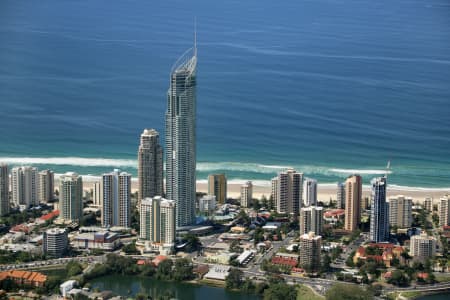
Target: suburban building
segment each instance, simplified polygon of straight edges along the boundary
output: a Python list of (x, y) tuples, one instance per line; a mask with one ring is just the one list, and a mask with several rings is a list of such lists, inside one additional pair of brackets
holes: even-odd
[(47, 280), (47, 276), (41, 273), (37, 272), (26, 271), (20, 270), (12, 270), (8, 271), (0, 272), (0, 282), (6, 279), (10, 279), (16, 284), (20, 286), (45, 287), (44, 286)]
[(112, 251), (116, 249), (121, 245), (121, 241), (118, 233), (106, 231), (100, 231), (98, 232), (92, 232), (80, 233), (75, 236), (72, 242), (72, 247), (79, 249), (97, 249), (107, 251)]
[(419, 235), (415, 235), (411, 237), (410, 242), (410, 255), (416, 260), (425, 261), (426, 259), (434, 257), (436, 254), (436, 238), (432, 236), (428, 236), (426, 232), (424, 232)]

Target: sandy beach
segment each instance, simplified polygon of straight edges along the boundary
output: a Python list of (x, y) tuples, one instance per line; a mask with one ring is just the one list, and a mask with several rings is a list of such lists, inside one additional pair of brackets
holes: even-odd
[[(443, 196), (450, 194), (450, 190), (440, 189), (402, 188), (390, 187), (388, 186), (388, 197), (396, 195), (402, 195), (412, 197), (415, 203), (422, 203), (425, 197), (431, 196), (436, 200)], [(318, 184), (318, 200), (324, 202), (329, 202), (330, 199), (336, 200), (336, 186), (331, 184)], [(268, 198), (270, 197), (271, 187), (267, 184), (263, 185), (254, 185), (253, 190), (253, 197), (260, 199), (263, 195)], [(238, 198), (240, 197), (240, 191), (241, 183), (227, 183), (227, 197)], [(92, 187), (95, 180), (83, 177), (83, 189), (89, 191)], [(197, 192), (202, 192), (206, 193), (208, 185), (207, 182), (201, 181), (197, 181)], [(363, 197), (370, 197), (370, 187), (364, 184), (363, 189)], [(132, 190), (133, 192), (137, 191), (137, 180), (132, 180)]]

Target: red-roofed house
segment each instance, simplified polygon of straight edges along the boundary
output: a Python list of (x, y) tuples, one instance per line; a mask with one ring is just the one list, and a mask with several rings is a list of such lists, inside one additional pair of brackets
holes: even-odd
[(159, 255), (155, 257), (156, 258), (152, 260), (152, 262), (155, 266), (156, 267), (163, 261), (167, 259), (167, 256), (161, 255)]
[(47, 221), (59, 216), (60, 211), (59, 210), (55, 210), (47, 214), (40, 217), (41, 220), (46, 221)]
[(295, 254), (281, 253), (276, 253), (272, 258), (271, 262), (274, 264), (283, 265), (294, 267), (298, 267), (297, 266), (299, 262), (299, 255)]

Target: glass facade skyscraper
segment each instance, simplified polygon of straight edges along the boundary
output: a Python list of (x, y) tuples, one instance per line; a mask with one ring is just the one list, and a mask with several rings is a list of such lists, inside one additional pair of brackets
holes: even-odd
[(372, 205), (371, 209), (370, 232), (370, 239), (375, 242), (381, 242), (389, 240), (389, 209), (388, 204), (386, 201), (386, 189), (387, 181), (385, 176), (380, 178), (375, 178), (371, 181), (372, 191)]
[(196, 177), (196, 75), (197, 59), (196, 46), (182, 55), (172, 68), (170, 76), (170, 85), (167, 100), (166, 122), (165, 126), (166, 160), (166, 198), (176, 202), (176, 223), (177, 227), (187, 226), (195, 224)]

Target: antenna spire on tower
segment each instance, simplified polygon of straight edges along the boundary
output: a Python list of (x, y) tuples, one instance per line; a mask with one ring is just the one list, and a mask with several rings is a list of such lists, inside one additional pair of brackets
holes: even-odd
[(194, 17), (194, 56), (197, 56), (197, 26), (196, 17)]

